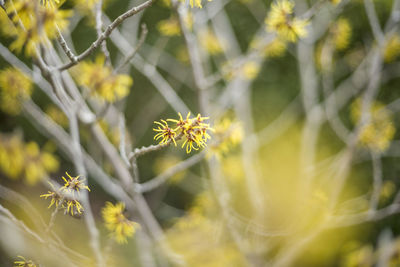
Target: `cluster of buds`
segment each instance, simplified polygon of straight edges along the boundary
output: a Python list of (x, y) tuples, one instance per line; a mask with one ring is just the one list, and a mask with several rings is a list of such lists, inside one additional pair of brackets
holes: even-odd
[(54, 205), (56, 206), (56, 209), (63, 208), (65, 214), (69, 214), (73, 216), (77, 215), (82, 214), (83, 208), (80, 202), (76, 198), (75, 194), (79, 195), (81, 190), (87, 189), (90, 192), (89, 186), (85, 185), (84, 180), (79, 176), (74, 177), (69, 175), (66, 171), (68, 179), (64, 177), (61, 178), (64, 180), (64, 185), (60, 189), (56, 189), (53, 184), (49, 182), (52, 188), (53, 189), (46, 194), (39, 195), (46, 199), (50, 198), (51, 200), (50, 205), (47, 207), (49, 208)]
[[(155, 141), (161, 139), (158, 144), (165, 145), (172, 143), (176, 144), (176, 140), (184, 139), (182, 146), (182, 148), (186, 146), (186, 152), (189, 153), (193, 150), (197, 150), (206, 146), (207, 140), (211, 138), (208, 132), (213, 130), (208, 123), (205, 123), (205, 120), (208, 120), (208, 117), (202, 117), (199, 113), (195, 118), (190, 118), (190, 111), (184, 120), (182, 116), (179, 112), (179, 120), (173, 119), (161, 120), (161, 122), (154, 122), (158, 125), (158, 129), (152, 129), (158, 133), (154, 136)], [(171, 122), (175, 124), (175, 127), (170, 127), (167, 122)]]

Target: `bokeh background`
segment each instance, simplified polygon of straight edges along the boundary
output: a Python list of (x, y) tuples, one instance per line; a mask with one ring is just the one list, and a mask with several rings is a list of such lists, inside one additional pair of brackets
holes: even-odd
[[(399, 217), (396, 211), (379, 219), (373, 215), (348, 226), (335, 225), (334, 217), (368, 212), (376, 171), (381, 171), (382, 183), (379, 189), (378, 210), (395, 203), (399, 185), (399, 124), (397, 100), (400, 96), (399, 70), (400, 38), (397, 20), (380, 51), (383, 59), (379, 87), (372, 101), (388, 112), (388, 121), (393, 133), (387, 137), (381, 131), (388, 124), (376, 124), (376, 133), (351, 149), (352, 156), (344, 186), (335, 205), (331, 207), (333, 181), (343, 165), (342, 157), (348, 146), (326, 118), (324, 75), (330, 72), (335, 92), (344, 81), (353, 81), (346, 89), (351, 96), (346, 98), (335, 116), (350, 134), (357, 126), (357, 115), (362, 109), (357, 100), (363, 97), (372, 74), (368, 73), (370, 66), (369, 53), (377, 47), (363, 0), (341, 1), (296, 1), (296, 14), (300, 17), (313, 7), (315, 13), (308, 17), (312, 29), (326, 23), (326, 29), (311, 41), (305, 37), (296, 42), (286, 42), (280, 47), (266, 47), (264, 53), (255, 53), (254, 63), (243, 63), (246, 54), (253, 49), (255, 34), (266, 30), (265, 20), (273, 2), (264, 0), (215, 0), (203, 3), (203, 9), (185, 7), (193, 13), (194, 33), (210, 85), (206, 89), (209, 94), (210, 107), (202, 111), (185, 40), (176, 23), (176, 10), (166, 1), (159, 0), (143, 12), (125, 21), (118, 30), (133, 47), (137, 44), (143, 23), (147, 26), (148, 34), (132, 64), (122, 69), (134, 82), (127, 97), (113, 104), (114, 109), (125, 114), (126, 138), (133, 149), (154, 144), (154, 121), (177, 117), (177, 108), (166, 101), (146, 71), (146, 64), (154, 67), (193, 113), (210, 117), (211, 126), (220, 130), (222, 117), (238, 128), (236, 138), (222, 154), (219, 147), (208, 146), (204, 160), (176, 174), (164, 184), (144, 195), (155, 217), (164, 231), (167, 242), (174, 253), (181, 255), (189, 266), (267, 266), (271, 265), (314, 266), (400, 266)], [(160, 249), (139, 230), (125, 245), (116, 244), (105, 227), (100, 212), (106, 201), (116, 202), (89, 173), (89, 198), (100, 235), (102, 250), (108, 266), (174, 266), (173, 261), (160, 259)], [(70, 159), (59, 148), (57, 141), (47, 137), (25, 112), (12, 114), (0, 110), (0, 148), (5, 148), (14, 142), (52, 156), (54, 163), (44, 174), (61, 184), (66, 171), (73, 175), (79, 175)], [(45, 222), (49, 221), (52, 209), (47, 209), (49, 202), (38, 196), (48, 191), (44, 177), (27, 178), (36, 170), (32, 167), (14, 178), (0, 168), (0, 203), (29, 227), (37, 229), (33, 218), (42, 217)], [(47, 253), (49, 248), (31, 239), (11, 221), (2, 218), (0, 233), (0, 266), (11, 266), (19, 254), (46, 266), (61, 266), (57, 254)], [(85, 256), (68, 255), (80, 266), (92, 266), (93, 255), (89, 243), (89, 234), (83, 219), (59, 213), (56, 218), (54, 230), (65, 245)], [(81, 6), (83, 1), (68, 0), (59, 8), (75, 10), (65, 34), (67, 41), (77, 54), (83, 52), (96, 38), (95, 22), (92, 10)], [(138, 159), (141, 183), (148, 181), (172, 166), (201, 152), (187, 153), (177, 145), (147, 154)], [(116, 175), (112, 166), (94, 140), (88, 126), (80, 123), (81, 144), (110, 177)], [(31, 99), (59, 125), (68, 131), (68, 119), (35, 84)], [(315, 105), (322, 104), (314, 116), (308, 115), (306, 82), (300, 71), (309, 68), (298, 57), (306, 51), (315, 73)], [(105, 25), (132, 6), (139, 5), (141, 1), (105, 0), (103, 6)], [(118, 149), (121, 136), (117, 119), (110, 112), (100, 124), (106, 135)], [(373, 0), (381, 28), (399, 6), (395, 0)], [(125, 55), (115, 34), (106, 41), (113, 66), (118, 66)], [(328, 71), (321, 51), (328, 40), (334, 40), (330, 67)], [(221, 97), (234, 79), (244, 83), (244, 91), (234, 87), (226, 97), (231, 104), (223, 107)], [(22, 52), (13, 54), (29, 67), (35, 62)], [(21, 199), (6, 192), (3, 187), (11, 189), (24, 197), (37, 213)], [(357, 79), (352, 76), (365, 59), (365, 72)], [(218, 29), (235, 35), (237, 43), (218, 34)], [(8, 47), (14, 40), (3, 34), (0, 38), (2, 46)], [(313, 180), (306, 192), (302, 186), (308, 174)], [(211, 173), (214, 160), (219, 166), (218, 179)], [(310, 149), (315, 153), (312, 164), (304, 157)], [(10, 67), (10, 62), (0, 56), (0, 68)], [(138, 214), (127, 212), (126, 216), (135, 221), (141, 221)], [(370, 145), (381, 141), (388, 144), (382, 150)], [(86, 60), (93, 61), (102, 53), (99, 49)], [(12, 154), (6, 154), (0, 160), (13, 161)], [(69, 70), (73, 78), (79, 75), (78, 68)], [(236, 58), (231, 56), (232, 46), (240, 52)], [(373, 162), (373, 156), (379, 157), (379, 169)], [(279, 261), (287, 256), (292, 257), (289, 262)], [(1, 21), (8, 20), (1, 9)], [(221, 205), (221, 198), (227, 199), (227, 205)], [(216, 182), (224, 184), (222, 192)], [(316, 143), (307, 142), (310, 135)], [(42, 163), (35, 158), (36, 167)], [(60, 47), (55, 45), (57, 51), (62, 54)]]

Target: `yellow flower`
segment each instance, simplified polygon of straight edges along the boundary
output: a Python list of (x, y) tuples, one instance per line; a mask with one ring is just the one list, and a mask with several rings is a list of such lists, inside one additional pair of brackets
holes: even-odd
[(65, 209), (65, 214), (69, 213), (70, 215), (75, 216), (81, 214), (84, 209), (80, 202), (78, 200), (72, 199), (68, 199), (64, 201), (66, 202), (65, 203), (66, 207), (64, 207)]
[(212, 55), (216, 55), (222, 53), (224, 50), (224, 48), (223, 44), (222, 44), (211, 30), (205, 30), (200, 32), (199, 36), (199, 40), (200, 44), (203, 48), (205, 50), (210, 54)]
[(348, 46), (349, 45), (352, 32), (351, 26), (348, 20), (344, 18), (340, 18), (333, 26), (331, 30), (333, 41), (334, 44), (337, 50), (340, 51), (345, 50)]
[(162, 123), (156, 121), (153, 123), (158, 124), (158, 128), (156, 129), (152, 129), (157, 132), (158, 132), (154, 137), (155, 140), (157, 140), (161, 138), (161, 142), (160, 140), (159, 144), (168, 144), (172, 141), (175, 145), (176, 147), (176, 143), (175, 139), (176, 133), (174, 130), (170, 128), (167, 121), (163, 120), (161, 120)]
[[(16, 27), (16, 35), (15, 33), (16, 40), (10, 45), (10, 49), (19, 52), (25, 47), (25, 54), (31, 56), (35, 54), (35, 48), (37, 44), (46, 42), (47, 38), (51, 40), (55, 39), (58, 35), (57, 27), (62, 31), (68, 27), (68, 18), (72, 16), (72, 11), (68, 10), (59, 10), (49, 1), (44, 1), (44, 5), (40, 5), (39, 1), (23, 0), (16, 0), (13, 5), (8, 5), (7, 8), (9, 14), (17, 14), (13, 16), (13, 20)], [(19, 27), (21, 23), (23, 27)]]
[(329, 0), (332, 4), (337, 5), (342, 1), (340, 0)]
[(18, 69), (11, 67), (5, 69), (0, 71), (0, 92), (1, 96), (0, 103), (0, 107), (3, 111), (13, 115), (15, 115), (19, 113), (21, 109), (21, 101), (29, 98), (32, 92), (32, 83), (30, 79)]
[(74, 192), (80, 193), (80, 190), (84, 190), (85, 189), (89, 191), (90, 193), (90, 190), (88, 186), (84, 184), (85, 179), (81, 179), (80, 176), (73, 177), (68, 174), (68, 172), (66, 172), (68, 179), (66, 179), (63, 175), (62, 178), (64, 181), (65, 182), (61, 190), (66, 192), (74, 194)]
[[(389, 147), (390, 143), (394, 136), (396, 130), (393, 123), (392, 114), (384, 106), (384, 105), (378, 102), (376, 102), (371, 105), (369, 122), (363, 126), (360, 132), (359, 139), (361, 144), (379, 152), (383, 152)], [(362, 104), (360, 99), (358, 99), (351, 105), (351, 117), (354, 123), (358, 122), (361, 118), (361, 114)]]
[(242, 70), (243, 77), (247, 80), (251, 80), (255, 79), (258, 75), (260, 71), (260, 65), (257, 63), (252, 61), (248, 61), (250, 62), (247, 62), (243, 65)]
[(94, 63), (89, 62), (85, 62), (81, 63), (79, 71), (78, 82), (81, 86), (87, 87), (92, 95), (98, 98), (112, 103), (125, 97), (129, 93), (129, 89), (133, 82), (130, 76), (122, 74), (114, 74), (111, 68), (104, 65), (104, 57), (98, 57)]
[(26, 260), (23, 256), (19, 256), (17, 257), (21, 259), (20, 260), (14, 261), (14, 267), (36, 267), (39, 265), (37, 265), (31, 260)]
[(305, 37), (307, 34), (306, 27), (309, 23), (305, 20), (294, 17), (293, 13), (294, 3), (290, 1), (286, 0), (279, 0), (271, 4), (271, 8), (265, 21), (266, 26), (268, 31), (276, 32), (282, 39), (292, 42), (296, 42), (298, 38)]
[[(50, 182), (48, 183), (51, 185), (52, 189), (53, 190), (49, 191), (45, 194), (40, 195), (40, 197), (46, 199), (46, 201), (49, 197), (51, 200), (49, 205), (48, 208), (51, 208), (54, 204), (56, 208), (60, 208), (59, 207), (64, 209), (64, 214), (69, 214), (73, 216), (77, 215), (82, 214), (82, 213), (84, 209), (80, 202), (78, 200), (74, 199), (69, 196), (65, 196), (64, 197), (63, 192), (68, 192), (70, 191), (65, 191), (65, 187), (61, 187), (60, 189), (55, 189), (54, 185)], [(86, 186), (85, 189), (89, 189)], [(66, 179), (63, 176), (64, 180)]]
[(400, 54), (400, 35), (398, 34), (393, 34), (386, 42), (384, 48), (384, 53), (383, 51), (384, 57), (384, 61), (387, 63), (389, 63), (395, 60)]
[(160, 33), (165, 36), (177, 36), (181, 34), (179, 22), (177, 18), (175, 17), (171, 17), (171, 18), (164, 20), (160, 21), (157, 25), (157, 28)]
[(211, 146), (211, 152), (215, 154), (219, 158), (226, 154), (236, 146), (242, 142), (243, 136), (243, 128), (241, 123), (237, 121), (229, 119), (227, 116), (220, 121), (216, 123), (214, 132), (215, 142)]
[(59, 167), (59, 163), (57, 159), (53, 155), (49, 153), (44, 151), (40, 151), (38, 144), (34, 142), (30, 142), (25, 145), (25, 178), (28, 184), (32, 185), (37, 183), (40, 180), (44, 178), (47, 173), (53, 172), (57, 171)]
[(126, 243), (128, 237), (132, 237), (139, 226), (140, 225), (136, 223), (127, 219), (123, 213), (125, 208), (125, 204), (120, 202), (114, 205), (110, 202), (106, 202), (105, 206), (102, 210), (102, 216), (105, 223), (106, 228), (111, 231), (112, 235), (118, 243)]
[(51, 154), (45, 151), (41, 151), (36, 142), (30, 142), (25, 145), (19, 136), (8, 137), (0, 136), (0, 171), (8, 177), (12, 179), (16, 179), (24, 177), (26, 182), (30, 185), (34, 185), (40, 180), (44, 178), (48, 173), (56, 171), (59, 166), (58, 160)]
[(273, 58), (283, 56), (287, 48), (287, 42), (283, 40), (280, 38), (275, 38), (274, 40), (267, 45), (265, 47), (263, 51), (263, 52), (266, 57), (270, 57)]
[[(202, 0), (190, 0), (189, 3), (190, 1), (190, 6), (193, 8), (195, 6), (199, 8), (202, 8)], [(187, 1), (185, 0), (179, 0), (184, 3)], [(209, 2), (213, 0), (208, 0)]]
[[(209, 118), (207, 117), (203, 117), (199, 114), (194, 118), (190, 118), (190, 111), (184, 120), (181, 114), (178, 112), (179, 118), (178, 120), (174, 119), (160, 120), (163, 122), (154, 122), (159, 125), (158, 129), (153, 129), (154, 131), (159, 132), (154, 138), (156, 140), (161, 138), (160, 144), (168, 144), (172, 142), (176, 145), (176, 140), (184, 139), (182, 146), (182, 148), (186, 146), (186, 152), (189, 153), (193, 150), (197, 150), (200, 148), (205, 148), (207, 140), (211, 138), (207, 131), (213, 131), (213, 129), (206, 123), (203, 122)], [(176, 124), (174, 128), (169, 127), (167, 120)]]
[[(48, 193), (40, 195), (40, 197), (46, 199), (46, 201), (49, 197), (51, 200), (49, 205), (48, 208), (51, 208), (55, 203), (56, 208), (57, 208), (62, 205), (62, 196), (54, 189), (54, 191), (48, 191)], [(53, 185), (53, 184), (50, 183), (53, 188), (55, 187)]]
[(69, 121), (66, 115), (57, 107), (53, 105), (50, 105), (46, 110), (46, 114), (55, 122), (59, 125), (65, 128), (67, 128), (69, 124)]

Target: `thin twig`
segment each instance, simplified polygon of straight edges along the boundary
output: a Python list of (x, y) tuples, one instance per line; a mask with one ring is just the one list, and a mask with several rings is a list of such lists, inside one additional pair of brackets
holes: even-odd
[(77, 57), (75, 62), (71, 62), (56, 68), (60, 71), (63, 71), (68, 69), (76, 65), (76, 64), (84, 59), (91, 54), (110, 36), (114, 29), (116, 29), (123, 21), (132, 16), (151, 6), (156, 0), (149, 0), (138, 6), (132, 8), (115, 19), (98, 38), (97, 40), (93, 42), (91, 46)]
[(206, 151), (203, 151), (183, 161), (168, 169), (164, 172), (157, 176), (151, 179), (147, 182), (140, 184), (136, 184), (135, 187), (136, 190), (142, 193), (147, 192), (153, 190), (157, 188), (166, 182), (173, 176), (177, 173), (186, 169), (187, 169), (201, 161), (206, 155)]
[[(101, 36), (102, 32), (103, 23), (102, 18), (102, 12), (103, 0), (98, 0), (98, 1), (95, 5), (95, 10), (96, 26), (96, 30), (98, 38)], [(106, 63), (107, 65), (111, 65), (111, 61), (110, 54), (107, 48), (107, 45), (106, 40), (104, 40), (101, 45), (101, 49), (105, 57)]]
[(114, 71), (116, 73), (117, 73), (131, 61), (137, 53), (143, 44), (147, 36), (148, 32), (148, 30), (146, 24), (142, 24), (141, 26), (142, 30), (139, 41), (138, 42), (136, 47), (135, 48), (124, 60)]

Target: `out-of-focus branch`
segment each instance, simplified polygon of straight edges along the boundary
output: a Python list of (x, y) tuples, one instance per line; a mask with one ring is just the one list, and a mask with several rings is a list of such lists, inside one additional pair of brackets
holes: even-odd
[(143, 44), (147, 36), (148, 32), (148, 30), (146, 24), (142, 24), (141, 29), (142, 29), (140, 37), (138, 42), (135, 48), (124, 60), (115, 70), (116, 74), (118, 72), (130, 62), (135, 55), (136, 55)]
[(144, 183), (140, 184), (136, 184), (135, 187), (137, 191), (142, 193), (147, 192), (153, 190), (157, 188), (166, 182), (173, 176), (177, 173), (186, 169), (187, 169), (201, 161), (206, 155), (206, 151), (203, 151), (183, 161), (168, 169), (164, 172), (157, 176)]
[(368, 19), (370, 25), (375, 39), (380, 47), (383, 45), (385, 37), (380, 25), (379, 22), (375, 9), (374, 5), (372, 1), (373, 0), (364, 0), (364, 7), (365, 7)]

